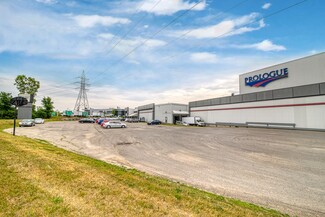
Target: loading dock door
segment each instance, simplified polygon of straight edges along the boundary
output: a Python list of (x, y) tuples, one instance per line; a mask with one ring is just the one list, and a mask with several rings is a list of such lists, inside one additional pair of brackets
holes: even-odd
[(182, 119), (182, 117), (186, 117), (190, 114), (189, 113), (188, 111), (177, 111), (173, 110), (173, 122), (175, 125), (177, 121), (181, 121)]

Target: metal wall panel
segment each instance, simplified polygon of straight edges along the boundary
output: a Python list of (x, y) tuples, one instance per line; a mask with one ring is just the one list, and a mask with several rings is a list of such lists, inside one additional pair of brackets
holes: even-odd
[(289, 98), (293, 97), (293, 89), (291, 88), (282, 88), (284, 89), (273, 90), (273, 99), (280, 99)]
[(243, 94), (243, 102), (250, 102), (258, 100), (257, 99), (257, 94), (256, 93), (253, 93), (249, 94)]
[(220, 104), (229, 104), (230, 102), (230, 97), (224, 97), (220, 98), (221, 102), (220, 100)]
[(204, 103), (205, 107), (206, 106), (212, 105), (211, 104), (210, 100), (205, 100)]
[(237, 96), (224, 97), (209, 99), (191, 102), (189, 104), (190, 107), (200, 107), (217, 105), (221, 105), (234, 103), (249, 102), (269, 100), (278, 99), (286, 99), (298, 97), (310, 96), (325, 95), (325, 83), (318, 84), (314, 84), (288, 88), (279, 89), (275, 90), (265, 91), (254, 93), (235, 95)]
[(200, 100), (202, 101), (197, 101), (196, 103), (196, 107), (197, 105), (199, 107), (204, 105), (204, 101)]
[(231, 96), (230, 98), (230, 102), (233, 103), (238, 103), (242, 102), (242, 95), (234, 95), (236, 96)]
[(150, 104), (149, 104), (141, 106), (138, 107), (138, 111), (142, 110), (153, 109), (154, 107), (154, 103)]
[(257, 92), (260, 92), (262, 88), (250, 87), (245, 84), (245, 78), (261, 74), (268, 73), (275, 70), (279, 70), (287, 68), (288, 72), (288, 77), (281, 79), (275, 81), (268, 85), (263, 87), (264, 91), (275, 90), (285, 88), (301, 86), (305, 85), (321, 83), (325, 82), (325, 52), (324, 52), (310, 56), (275, 65), (258, 70), (243, 74), (239, 75), (239, 92), (242, 94)]
[(320, 86), (320, 94), (325, 94), (325, 83), (321, 83)]
[(211, 104), (214, 105), (219, 105), (221, 101), (220, 98), (215, 98), (211, 100)]
[(273, 99), (273, 92), (271, 91), (263, 91), (265, 92), (260, 92), (256, 93), (257, 102), (258, 101), (269, 100)]
[(189, 107), (195, 107), (196, 106), (196, 102), (189, 102)]
[(314, 84), (312, 85), (308, 85), (304, 86), (296, 87), (293, 88), (293, 95), (294, 97), (298, 97), (309, 96), (318, 95), (320, 94), (319, 85), (320, 84)]

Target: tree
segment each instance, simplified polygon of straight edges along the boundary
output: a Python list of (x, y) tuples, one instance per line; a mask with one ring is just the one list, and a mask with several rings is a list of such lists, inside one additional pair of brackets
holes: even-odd
[(51, 118), (52, 113), (54, 110), (54, 108), (52, 100), (50, 97), (43, 97), (42, 102), (43, 108), (46, 114), (46, 118)]
[(111, 113), (112, 113), (113, 116), (117, 116), (118, 112), (116, 109), (113, 109)]
[(10, 102), (12, 98), (12, 95), (10, 93), (2, 92), (0, 94), (0, 118), (3, 119), (9, 119), (14, 118), (14, 111), (15, 111)]
[(40, 87), (40, 82), (35, 80), (35, 79), (31, 77), (27, 77), (24, 75), (18, 75), (15, 80), (14, 86), (15, 84), (17, 88), (18, 89), (20, 94), (25, 94), (36, 95), (37, 92)]
[(45, 118), (43, 119), (47, 118), (47, 114), (45, 110), (43, 109), (45, 108), (40, 107), (39, 106), (33, 115), (33, 118)]

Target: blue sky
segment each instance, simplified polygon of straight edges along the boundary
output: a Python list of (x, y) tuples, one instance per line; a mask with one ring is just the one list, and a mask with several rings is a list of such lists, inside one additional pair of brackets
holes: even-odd
[(14, 96), (18, 93), (13, 85), (16, 75), (23, 74), (36, 78), (42, 83), (37, 98), (39, 103), (42, 97), (51, 96), (57, 109), (73, 109), (78, 94), (77, 85), (78, 78), (84, 69), (90, 84), (88, 95), (90, 106), (94, 108), (123, 107), (133, 107), (149, 103), (164, 103), (169, 102), (186, 103), (190, 101), (222, 96), (238, 93), (238, 75), (270, 65), (325, 51), (324, 39), (325, 35), (325, 2), (321, 0), (309, 0), (282, 12), (277, 12), (302, 0), (230, 0), (226, 1), (216, 0), (140, 0), (136, 1), (64, 0), (2, 0), (0, 4), (0, 91), (11, 92)]

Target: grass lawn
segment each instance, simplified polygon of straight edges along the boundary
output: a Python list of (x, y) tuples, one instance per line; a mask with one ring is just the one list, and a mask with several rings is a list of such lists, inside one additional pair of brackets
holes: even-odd
[(152, 176), (136, 170), (123, 168), (61, 149), (41, 140), (36, 140), (23, 137), (13, 136), (1, 131), (12, 126), (12, 121), (0, 120), (0, 216), (285, 216), (281, 213), (237, 200), (227, 198), (209, 193), (161, 178)]

